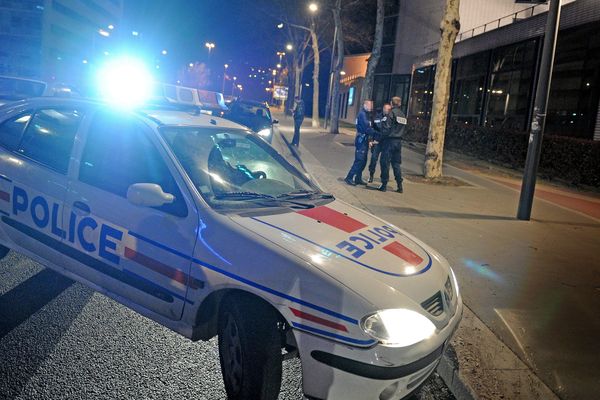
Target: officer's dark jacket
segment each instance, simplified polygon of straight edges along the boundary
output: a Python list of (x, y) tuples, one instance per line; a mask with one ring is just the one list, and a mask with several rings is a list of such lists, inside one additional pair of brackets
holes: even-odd
[(391, 111), (385, 128), (382, 132), (382, 139), (399, 139), (403, 137), (407, 121), (405, 116), (399, 107), (394, 107)]
[(356, 121), (357, 137), (356, 135), (355, 144), (358, 145), (367, 142), (368, 138), (376, 133), (374, 129), (372, 128), (370, 120), (368, 115), (365, 109), (361, 108), (360, 112), (358, 114)]

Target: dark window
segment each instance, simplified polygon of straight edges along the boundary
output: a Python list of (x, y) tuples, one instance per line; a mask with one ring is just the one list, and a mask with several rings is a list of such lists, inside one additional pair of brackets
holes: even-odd
[(555, 134), (592, 139), (596, 120), (600, 93), (600, 22), (559, 32), (546, 123), (546, 133)]
[(158, 209), (171, 214), (182, 217), (187, 215), (187, 208), (178, 187), (160, 154), (154, 145), (144, 133), (142, 127), (135, 121), (110, 114), (100, 114), (94, 118), (88, 134), (81, 162), (79, 177), (80, 181), (125, 198), (129, 187), (136, 183), (152, 183), (160, 185), (164, 192), (174, 195), (176, 199), (174, 203), (161, 206)]
[(10, 150), (15, 150), (19, 144), (26, 126), (29, 121), (31, 117), (31, 113), (25, 113), (11, 119), (3, 123), (0, 127), (0, 145)]
[(485, 52), (462, 58), (458, 60), (455, 75), (454, 91), (452, 99), (452, 120), (469, 124), (479, 124), (482, 111), (485, 87), (485, 80), (488, 70), (489, 56), (489, 52)]
[(53, 169), (58, 172), (63, 173), (67, 172), (68, 166), (76, 132), (81, 120), (82, 115), (80, 111), (72, 109), (43, 109), (37, 111), (32, 119), (29, 123), (18, 148), (18, 152), (27, 157)]
[(396, 33), (397, 19), (398, 21), (397, 15), (393, 17), (388, 17), (384, 19), (383, 32), (383, 39), (382, 43), (385, 45), (394, 44), (396, 39)]
[(400, 0), (384, 0), (384, 12), (386, 16), (389, 15), (397, 15), (399, 12), (400, 4)]
[(374, 109), (381, 109), (384, 103), (389, 101), (389, 97), (390, 83), (391, 75), (376, 75), (374, 81), (373, 89), (373, 93)]
[(376, 69), (376, 73), (391, 73), (393, 68), (394, 58), (394, 45), (390, 45), (386, 46), (382, 46), (381, 51), (381, 56)]
[(413, 74), (413, 80), (411, 88), (410, 104), (409, 111), (411, 116), (415, 116), (418, 118), (429, 119), (431, 112), (433, 94), (433, 90), (435, 74), (435, 66), (429, 66), (416, 69)]
[(532, 85), (533, 73), (535, 66), (536, 40), (532, 40), (493, 50), (492, 59), (492, 72), (489, 86), (487, 90), (488, 100), (485, 126), (499, 127), (524, 131), (527, 120), (532, 92)]
[(407, 110), (409, 93), (410, 85), (410, 75), (393, 75), (391, 80), (390, 97), (398, 96), (402, 99), (401, 108), (406, 116)]

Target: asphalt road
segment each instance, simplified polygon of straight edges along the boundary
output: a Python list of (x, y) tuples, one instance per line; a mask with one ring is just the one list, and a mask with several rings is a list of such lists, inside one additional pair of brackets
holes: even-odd
[[(0, 264), (0, 399), (162, 399), (225, 399), (225, 394), (219, 365), (216, 339), (206, 342), (192, 342), (136, 313), (108, 298), (45, 268), (25, 257), (12, 252)], [(284, 374), (280, 399), (302, 399), (300, 363), (297, 359), (284, 363)], [(454, 399), (439, 377), (433, 376), (412, 399)]]

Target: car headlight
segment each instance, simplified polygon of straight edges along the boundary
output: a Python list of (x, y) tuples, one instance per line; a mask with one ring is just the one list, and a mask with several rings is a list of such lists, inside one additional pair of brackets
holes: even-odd
[(271, 130), (270, 128), (266, 128), (259, 131), (258, 130), (258, 135), (262, 136), (263, 137), (267, 137), (271, 135)]
[(435, 331), (435, 325), (426, 317), (414, 311), (406, 309), (389, 309), (374, 313), (365, 317), (361, 321), (361, 328), (370, 336), (378, 340), (381, 344), (391, 347), (406, 347), (431, 337)]

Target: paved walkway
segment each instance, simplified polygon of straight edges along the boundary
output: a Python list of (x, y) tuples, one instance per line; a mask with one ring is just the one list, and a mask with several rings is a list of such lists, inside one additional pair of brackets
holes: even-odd
[[(600, 349), (600, 263), (600, 229), (597, 198), (541, 185), (535, 201), (532, 222), (515, 220), (518, 196), (513, 178), (491, 177), (485, 174), (445, 165), (444, 173), (465, 182), (466, 186), (452, 187), (424, 184), (406, 179), (404, 195), (391, 192), (384, 193), (345, 185), (340, 181), (352, 162), (352, 136), (333, 135), (307, 128), (303, 132), (299, 153), (304, 165), (323, 187), (345, 201), (367, 210), (411, 232), (444, 254), (454, 267), (459, 279), (464, 300), (469, 309), (454, 343), (463, 373), (481, 398), (550, 398), (549, 388), (562, 399), (594, 399), (600, 391), (600, 373), (595, 367)], [(422, 152), (412, 151), (408, 145), (403, 152), (403, 172), (419, 176), (423, 160)], [(291, 138), (290, 121), (281, 117), (281, 133)]]

